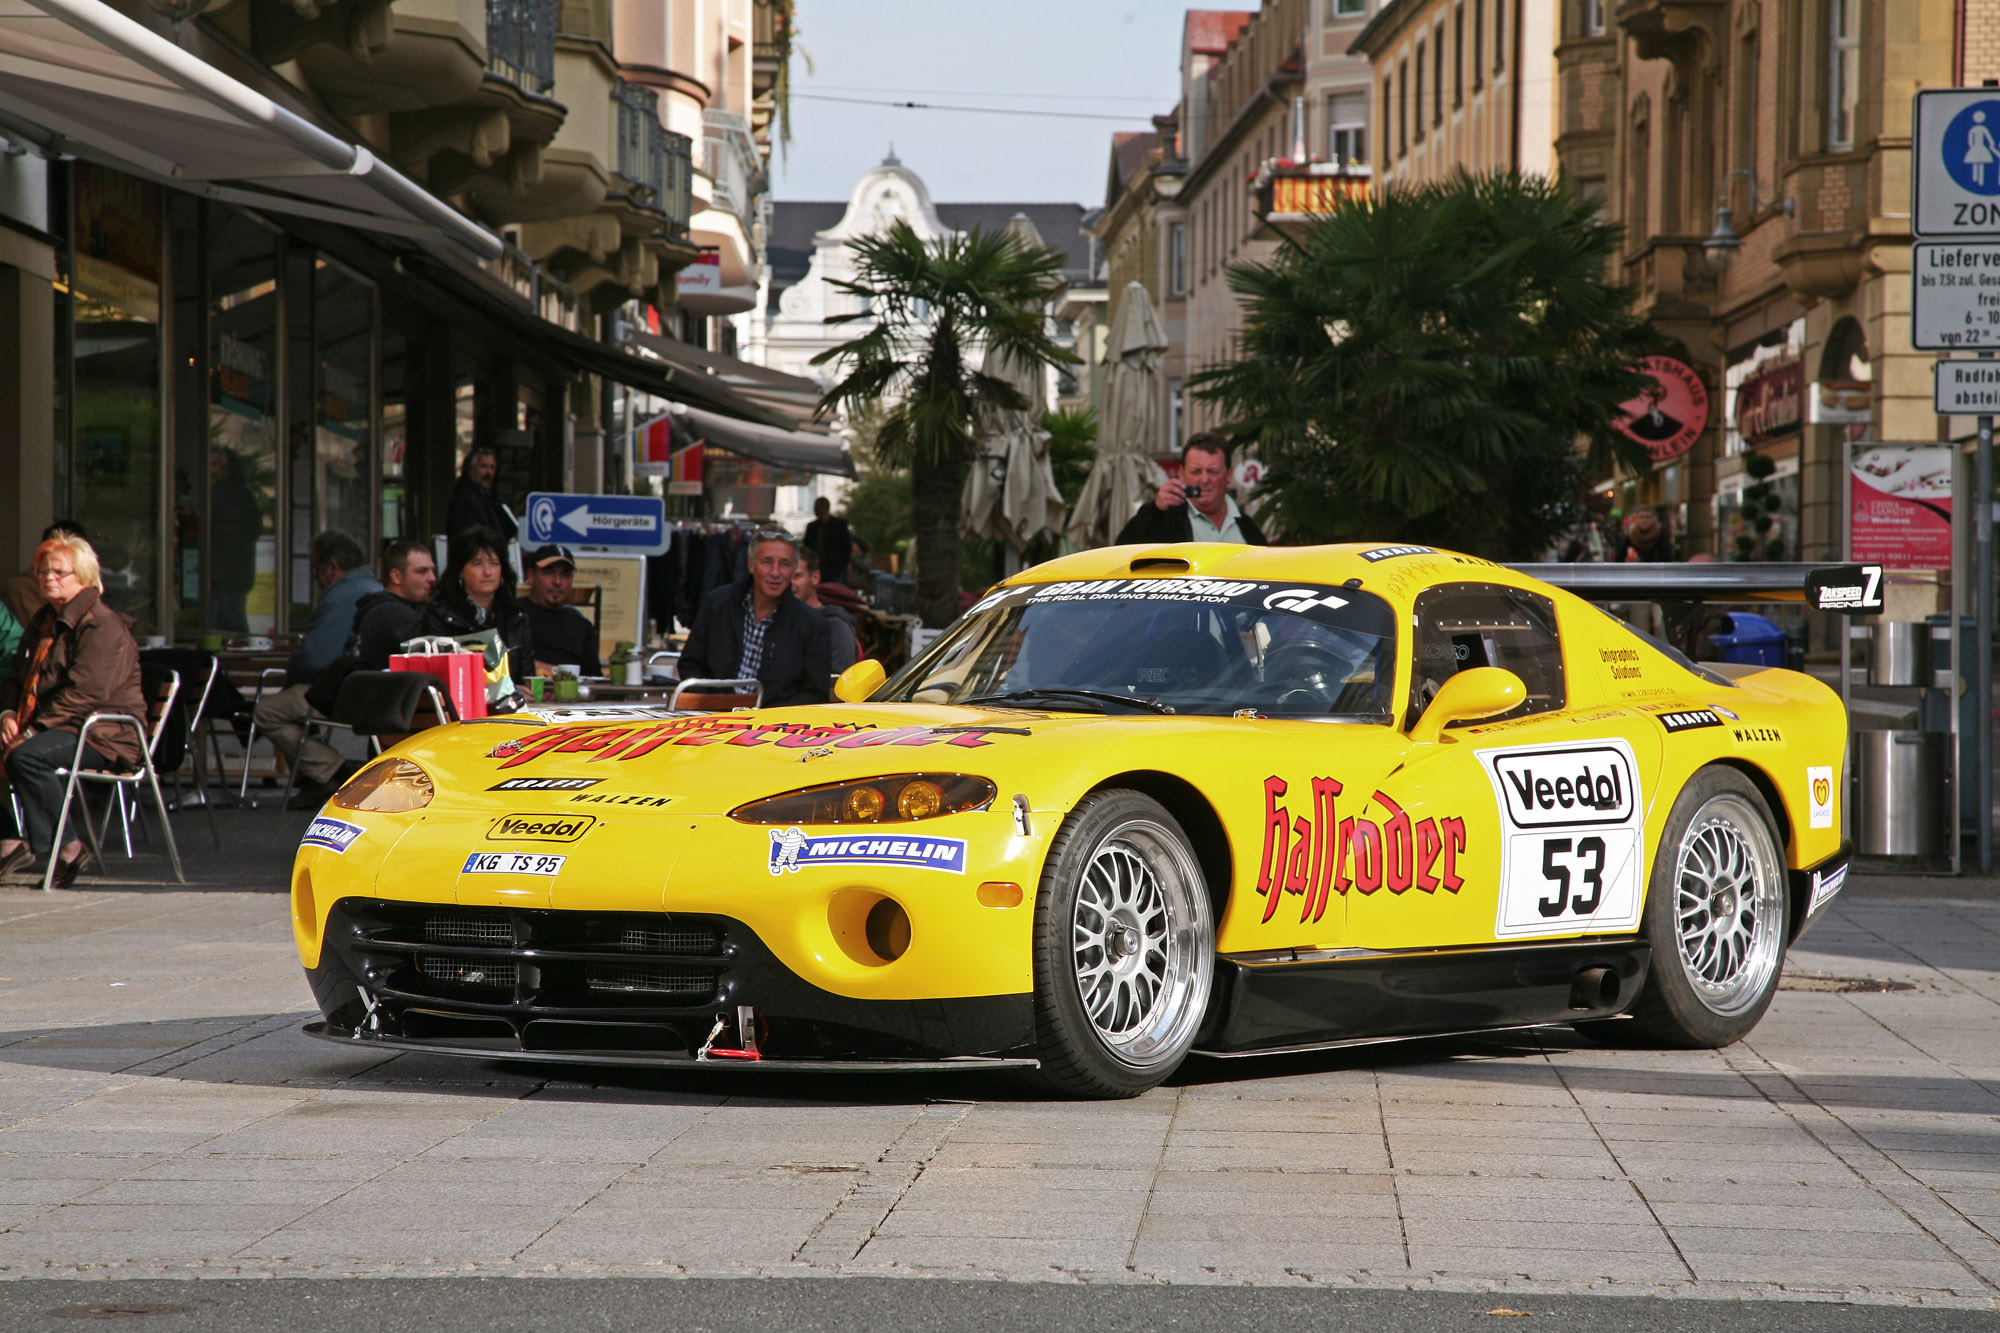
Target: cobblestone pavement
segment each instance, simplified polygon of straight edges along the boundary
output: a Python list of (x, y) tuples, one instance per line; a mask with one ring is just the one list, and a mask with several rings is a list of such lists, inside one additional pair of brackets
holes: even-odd
[[(741, 1072), (614, 1074), (359, 1054), (300, 1036), (309, 1007), (280, 894), (105, 885), (57, 895), (0, 887), (0, 1276), (892, 1274), (1046, 1281), (1284, 1284), (1839, 1299), (2000, 1309), (2000, 901), (1868, 896), (1863, 879), (1791, 958), (1784, 990), (1751, 1040), (1719, 1053), (1606, 1049), (1563, 1029), (1276, 1060), (1192, 1063), (1175, 1083), (1131, 1102), (1035, 1102), (1001, 1084), (937, 1078), (806, 1079)], [(239, 869), (255, 839), (294, 840), (302, 818), (264, 814), (257, 833), (237, 815), (220, 854), (182, 825), (195, 868)]]

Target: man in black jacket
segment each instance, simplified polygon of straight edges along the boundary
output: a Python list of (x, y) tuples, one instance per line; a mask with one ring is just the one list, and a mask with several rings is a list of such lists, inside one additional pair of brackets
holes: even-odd
[(383, 590), (362, 599), (356, 608), (354, 653), (363, 669), (388, 670), (390, 656), (403, 651), (403, 643), (420, 635), (425, 605), (430, 602), (437, 580), (435, 561), (429, 549), (419, 542), (404, 540), (390, 544), (383, 559)]
[(681, 679), (757, 679), (764, 683), (763, 702), (767, 707), (830, 702), (831, 658), (828, 622), (792, 593), (792, 575), (799, 556), (789, 533), (764, 531), (753, 538), (749, 577), (717, 589), (703, 599), (679, 661)]
[(494, 489), (497, 472), (497, 455), (491, 447), (478, 446), (468, 454), (450, 499), (446, 532), (454, 535), (473, 527), (484, 527), (498, 534), (504, 545), (515, 538), (518, 526), (512, 515), (500, 504)]
[(1160, 544), (1195, 541), (1267, 546), (1268, 539), (1251, 516), (1243, 513), (1228, 492), (1230, 473), (1230, 445), (1223, 436), (1209, 431), (1191, 436), (1182, 449), (1181, 475), (1165, 480), (1152, 502), (1141, 506), (1116, 537), (1114, 544)]

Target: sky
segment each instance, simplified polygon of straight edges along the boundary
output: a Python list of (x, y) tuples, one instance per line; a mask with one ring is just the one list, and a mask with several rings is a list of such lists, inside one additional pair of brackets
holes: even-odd
[[(1178, 51), (1186, 0), (988, 0), (798, 0), (790, 147), (772, 156), (774, 195), (780, 200), (846, 199), (861, 174), (881, 161), (891, 144), (904, 165), (919, 174), (938, 202), (1078, 202), (1089, 208), (1102, 205), (1113, 133), (1151, 128), (1150, 115), (1169, 111), (1178, 97)], [(826, 98), (917, 102), (1063, 114), (978, 114), (855, 104)]]

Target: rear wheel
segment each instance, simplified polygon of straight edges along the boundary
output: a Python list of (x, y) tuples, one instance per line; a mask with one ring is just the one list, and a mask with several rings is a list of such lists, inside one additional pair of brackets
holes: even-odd
[(1717, 1048), (1740, 1040), (1756, 1025), (1771, 1002), (1782, 966), (1787, 915), (1786, 873), (1775, 823), (1760, 793), (1742, 774), (1721, 766), (1699, 771), (1677, 799), (1655, 857), (1642, 932), (1654, 951), (1648, 982), (1634, 1006), (1630, 1023), (1578, 1025), (1596, 1036), (1631, 1037), (1670, 1047)]
[(1087, 795), (1068, 816), (1053, 842), (1036, 901), (1035, 961), (1039, 1083), (1065, 1095), (1096, 1097), (1136, 1096), (1164, 1080), (1183, 1061), (1207, 1006), (1214, 966), (1214, 924), (1205, 881), (1187, 836), (1165, 808), (1148, 796), (1127, 789)]

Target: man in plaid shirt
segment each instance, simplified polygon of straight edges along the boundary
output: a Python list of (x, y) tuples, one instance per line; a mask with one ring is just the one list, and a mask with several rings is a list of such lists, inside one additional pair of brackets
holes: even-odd
[(826, 620), (793, 595), (791, 581), (799, 553), (791, 535), (780, 530), (753, 534), (749, 577), (710, 593), (701, 604), (680, 660), (681, 679), (759, 679), (764, 685), (763, 703), (768, 706), (829, 702), (832, 677), (830, 639)]

